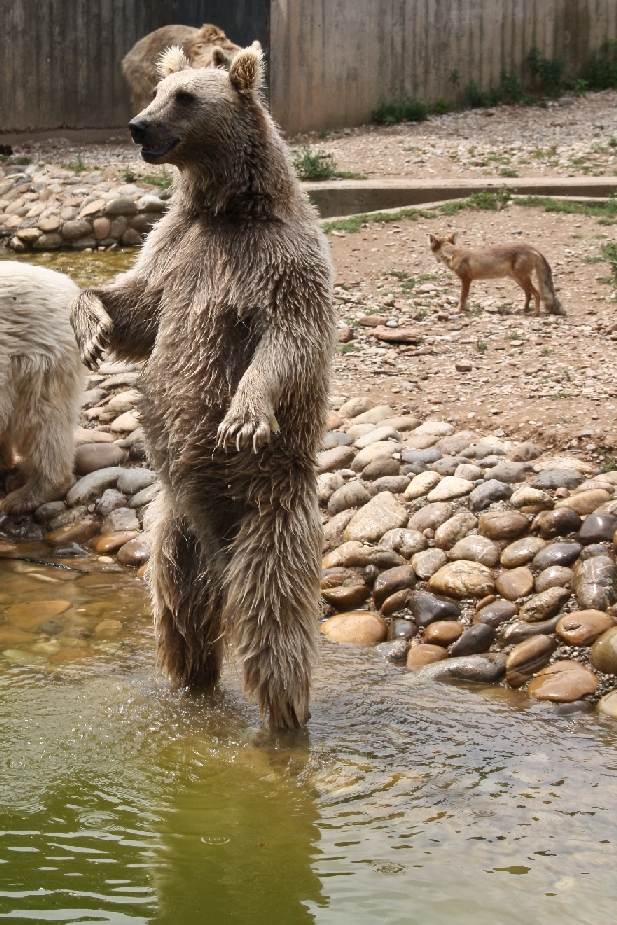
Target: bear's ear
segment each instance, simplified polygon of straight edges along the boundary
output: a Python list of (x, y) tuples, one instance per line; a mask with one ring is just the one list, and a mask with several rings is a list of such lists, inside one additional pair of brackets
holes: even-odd
[(212, 50), (212, 65), (215, 67), (224, 67), (228, 63), (229, 59), (225, 51), (220, 46), (215, 46)]
[(186, 69), (190, 69), (191, 65), (182, 48), (178, 46), (170, 46), (160, 56), (157, 63), (157, 71), (161, 80), (172, 73), (181, 71)]
[(262, 78), (262, 56), (261, 52), (251, 47), (243, 49), (238, 53), (234, 59), (229, 72), (229, 78), (232, 85), (241, 93), (250, 93), (257, 89), (261, 86)]

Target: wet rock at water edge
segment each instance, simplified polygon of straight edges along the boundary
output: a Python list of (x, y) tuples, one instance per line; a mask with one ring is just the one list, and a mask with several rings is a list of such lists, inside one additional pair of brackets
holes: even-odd
[(576, 662), (570, 661), (558, 661), (540, 671), (530, 682), (528, 688), (529, 695), (539, 700), (544, 700), (559, 703), (568, 703), (579, 699), (584, 696), (594, 694), (598, 685), (598, 679), (591, 671)]
[(336, 615), (321, 623), (321, 630), (332, 642), (362, 645), (373, 645), (385, 641), (387, 634), (386, 624), (375, 612), (359, 610)]
[(552, 587), (556, 587), (571, 588), (573, 577), (573, 570), (566, 567), (560, 566), (552, 566), (539, 574), (535, 580), (535, 588), (538, 593), (542, 592)]
[(95, 508), (95, 513), (99, 516), (104, 518), (117, 508), (127, 507), (127, 497), (116, 489), (111, 488), (105, 490), (100, 498), (97, 502)]
[(457, 620), (461, 614), (460, 607), (455, 602), (424, 591), (413, 591), (410, 600), (410, 609), (418, 626), (425, 627), (438, 620)]
[(462, 635), (464, 628), (461, 624), (455, 621), (447, 620), (449, 621), (438, 621), (431, 624), (425, 629), (423, 640), (424, 644), (432, 644), (442, 646), (446, 648), (457, 641)]
[(473, 623), (484, 623), (495, 628), (509, 620), (516, 614), (518, 609), (514, 603), (508, 600), (496, 600), (477, 611), (474, 617)]
[(613, 627), (605, 631), (593, 644), (590, 655), (591, 664), (597, 670), (603, 673), (613, 675), (617, 675), (617, 627)]
[(588, 515), (579, 532), (579, 539), (582, 544), (585, 545), (612, 541), (617, 529), (617, 516), (606, 512), (598, 512)]
[(477, 623), (465, 629), (461, 636), (454, 644), (450, 650), (450, 655), (453, 657), (480, 654), (487, 652), (490, 648), (495, 638), (495, 629), (488, 624), (484, 623)]
[(135, 510), (126, 507), (115, 509), (106, 516), (101, 525), (101, 533), (108, 533), (124, 531), (139, 531), (140, 527)]
[(440, 660), (447, 658), (447, 651), (443, 646), (421, 643), (409, 649), (407, 656), (406, 665), (408, 669), (416, 669)]
[(413, 683), (418, 683), (426, 681), (454, 679), (472, 682), (493, 684), (499, 681), (505, 673), (505, 657), (500, 654), (489, 654), (485, 655), (474, 655), (449, 658), (423, 668), (408, 679)]
[(387, 598), (399, 591), (413, 588), (416, 580), (413, 568), (409, 565), (404, 565), (382, 572), (373, 585), (373, 597), (376, 607), (380, 608)]
[(558, 542), (547, 545), (544, 549), (540, 550), (533, 560), (532, 567), (537, 570), (543, 571), (552, 566), (570, 566), (579, 556), (582, 548), (580, 544), (575, 542)]
[(489, 506), (495, 502), (508, 499), (512, 493), (512, 489), (508, 484), (494, 479), (491, 479), (473, 489), (469, 496), (471, 509), (474, 511), (479, 511)]
[(594, 609), (605, 611), (615, 602), (615, 581), (617, 577), (617, 570), (613, 561), (607, 556), (600, 556), (577, 562), (574, 568), (573, 587), (579, 607), (583, 610)]
[(388, 630), (388, 639), (392, 640), (400, 638), (410, 639), (416, 636), (418, 632), (418, 628), (415, 623), (411, 620), (400, 618), (396, 618), (391, 621)]
[(553, 633), (560, 618), (559, 613), (557, 615), (547, 620), (536, 623), (529, 623), (518, 620), (506, 626), (499, 627), (499, 636), (503, 645), (514, 645), (533, 636), (542, 635), (547, 635)]
[(111, 555), (115, 553), (128, 542), (136, 537), (137, 533), (133, 531), (118, 531), (103, 534), (92, 541), (91, 545), (94, 551), (99, 555)]
[(500, 559), (502, 565), (506, 568), (516, 568), (520, 566), (525, 565), (533, 559), (546, 545), (545, 541), (539, 537), (527, 536), (510, 544), (503, 549)]
[(369, 598), (371, 591), (369, 587), (361, 580), (356, 578), (346, 580), (343, 584), (333, 588), (322, 589), (322, 596), (326, 601), (338, 610), (343, 611), (350, 611), (360, 606)]
[(511, 687), (517, 688), (522, 686), (537, 672), (548, 664), (553, 653), (557, 647), (556, 641), (550, 636), (539, 634), (516, 644), (508, 656), (506, 662), (506, 680)]
[(599, 713), (613, 719), (617, 719), (617, 691), (612, 691), (600, 699), (597, 708)]
[(569, 534), (578, 532), (582, 522), (580, 516), (574, 511), (568, 508), (561, 508), (561, 509), (550, 511), (544, 511), (538, 514), (534, 522), (534, 526), (538, 529), (542, 538), (547, 540), (559, 536), (564, 536)]
[(521, 620), (530, 623), (538, 623), (546, 620), (555, 615), (561, 607), (570, 597), (570, 592), (566, 589), (553, 587), (530, 598), (519, 610), (519, 616)]
[(116, 486), (118, 480), (125, 470), (117, 466), (95, 471), (79, 479), (67, 494), (66, 501), (69, 506), (74, 506), (87, 503), (93, 499), (102, 495), (105, 489)]
[(369, 542), (379, 540), (387, 531), (405, 525), (408, 519), (408, 511), (388, 492), (382, 492), (374, 497), (362, 508), (355, 514), (343, 533), (346, 541), (354, 541)]
[(494, 583), (492, 572), (487, 567), (475, 562), (464, 560), (459, 560), (446, 565), (429, 579), (429, 591), (447, 595), (460, 599), (471, 597), (483, 597), (494, 592)]
[(496, 592), (509, 601), (513, 601), (526, 596), (532, 592), (534, 585), (534, 580), (532, 572), (526, 566), (500, 572), (495, 581)]
[(447, 558), (443, 550), (436, 548), (430, 548), (415, 554), (412, 558), (412, 565), (415, 572), (420, 580), (427, 580), (446, 564)]
[(395, 662), (405, 662), (410, 643), (406, 638), (398, 638), (398, 639), (381, 643), (377, 645), (376, 652), (388, 661)]
[(561, 617), (556, 627), (556, 633), (566, 644), (574, 646), (590, 646), (604, 633), (615, 625), (615, 619), (609, 614), (596, 610), (584, 610), (571, 613)]
[(132, 567), (139, 567), (149, 560), (152, 546), (152, 538), (149, 532), (144, 532), (122, 546), (117, 555), (118, 562), (124, 565)]
[(98, 522), (93, 518), (88, 516), (80, 518), (45, 535), (45, 542), (52, 546), (56, 547), (87, 542), (99, 533), (100, 528)]

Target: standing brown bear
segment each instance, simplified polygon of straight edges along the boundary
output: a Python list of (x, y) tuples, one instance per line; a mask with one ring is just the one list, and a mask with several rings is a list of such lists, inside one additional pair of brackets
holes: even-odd
[(73, 325), (84, 361), (93, 369), (107, 345), (119, 359), (146, 360), (142, 378), (143, 402), (141, 414), (150, 457), (163, 485), (163, 508), (152, 553), (151, 577), (158, 660), (175, 683), (193, 686), (210, 685), (219, 678), (224, 641), (234, 644), (243, 662), (246, 692), (257, 695), (262, 715), (275, 727), (297, 727), (309, 719), (309, 692), (318, 611), (322, 533), (316, 495), (315, 461), (325, 421), (334, 323), (328, 248), (292, 170), (287, 149), (259, 97), (261, 58), (249, 48), (237, 55), (229, 71), (191, 68), (181, 49), (172, 47), (161, 60), (162, 79), (153, 103), (129, 124), (147, 162), (175, 164), (181, 170), (170, 210), (151, 233), (133, 269), (107, 286), (82, 291), (73, 306)]

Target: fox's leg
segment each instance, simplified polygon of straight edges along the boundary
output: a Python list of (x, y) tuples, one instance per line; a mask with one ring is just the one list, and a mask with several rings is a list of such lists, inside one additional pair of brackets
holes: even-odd
[(466, 310), (466, 302), (469, 294), (471, 281), (467, 278), (463, 277), (461, 280), (461, 291), (457, 311), (462, 312)]
[(538, 315), (540, 311), (540, 294), (533, 284), (530, 276), (521, 274), (514, 277), (519, 286), (524, 290), (526, 299), (524, 309), (525, 313), (528, 310), (532, 295), (535, 302), (535, 315)]

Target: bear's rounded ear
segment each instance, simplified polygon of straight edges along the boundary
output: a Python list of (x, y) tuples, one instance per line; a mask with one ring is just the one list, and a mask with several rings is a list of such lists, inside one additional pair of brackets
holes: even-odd
[(230, 68), (229, 75), (230, 82), (236, 89), (239, 93), (250, 93), (257, 89), (261, 86), (262, 78), (262, 55), (260, 51), (250, 47), (241, 50), (234, 59)]
[(157, 62), (157, 71), (161, 79), (166, 78), (169, 74), (191, 68), (189, 60), (180, 46), (170, 46), (162, 53)]
[(212, 66), (217, 67), (224, 67), (229, 63), (229, 59), (224, 49), (218, 46), (214, 46), (212, 50)]

